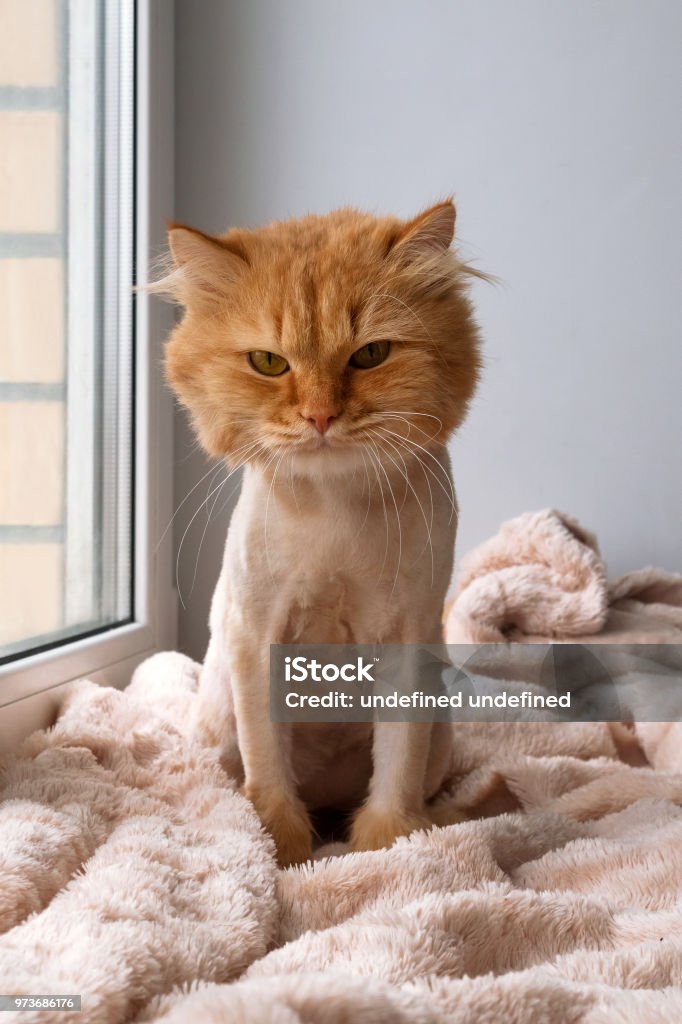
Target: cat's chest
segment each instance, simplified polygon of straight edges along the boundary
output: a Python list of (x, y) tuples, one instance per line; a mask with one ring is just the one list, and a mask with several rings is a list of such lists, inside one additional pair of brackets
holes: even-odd
[(329, 576), (318, 573), (292, 580), (293, 585), (289, 588), (286, 618), (282, 626), (282, 641), (290, 642), (348, 643), (362, 639), (362, 618), (368, 615), (373, 619), (377, 611), (369, 606), (364, 607), (363, 592), (352, 578), (339, 574)]
[(272, 505), (268, 508), (254, 497), (232, 525), (234, 532), (230, 540), (234, 555), (230, 578), (243, 610), (255, 603), (268, 619), (282, 642), (320, 642), (329, 643), (370, 642), (382, 635), (397, 611), (400, 574), (396, 586), (396, 565), (387, 541), (383, 518), (380, 531), (372, 516), (359, 515), (339, 501), (301, 510)]
[[(245, 493), (240, 515), (234, 522), (246, 560), (246, 572), (258, 574), (264, 569), (273, 580), (300, 580), (303, 589), (322, 584), (325, 594), (336, 594), (353, 580), (375, 576), (383, 563), (388, 563), (397, 549), (399, 528), (397, 520), (385, 517), (383, 507), (369, 507), (362, 494), (354, 501), (349, 501), (347, 496), (333, 489), (313, 499), (296, 504), (285, 494), (285, 500), (277, 500), (271, 495), (261, 493), (254, 488), (252, 493)], [(402, 523), (403, 535), (407, 531)]]
[(389, 614), (389, 596), (392, 582), (376, 560), (376, 544), (355, 540), (336, 525), (333, 537), (311, 539), (301, 544), (284, 545), (279, 576), (288, 608), (286, 638), (289, 642), (312, 640), (330, 643), (362, 641), (365, 635), (375, 637)]
[(300, 492), (296, 502), (290, 491), (267, 487), (257, 477), (248, 477), (230, 528), (225, 565), (225, 581), (245, 617), (268, 621), (271, 633), (289, 641), (370, 642), (391, 635), (395, 625), (415, 607), (428, 609), (440, 603), (449, 577), (451, 554), (440, 562), (430, 557), (433, 549), (451, 553), (452, 540), (442, 507), (416, 490), (401, 495), (394, 482), (390, 493), (395, 501), (392, 513), (387, 504), (390, 497), (381, 491), (370, 493), (345, 481)]

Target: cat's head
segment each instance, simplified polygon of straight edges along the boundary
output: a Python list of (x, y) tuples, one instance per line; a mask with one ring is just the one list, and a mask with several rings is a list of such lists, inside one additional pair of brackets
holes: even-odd
[(410, 221), (372, 216), (350, 209), (276, 223), (254, 230), (234, 229), (216, 238), (183, 226), (172, 226), (168, 234), (173, 267), (156, 289), (171, 294), (184, 308), (184, 317), (172, 334), (166, 348), (167, 377), (190, 414), (201, 444), (211, 455), (225, 458), (232, 464), (272, 461), (290, 454), (293, 472), (333, 471), (361, 463), (362, 453), (390, 451), (389, 445), (425, 445), (444, 440), (462, 422), (476, 385), (480, 364), (477, 333), (466, 291), (468, 272), (451, 250), (456, 214), (452, 202), (441, 203)]

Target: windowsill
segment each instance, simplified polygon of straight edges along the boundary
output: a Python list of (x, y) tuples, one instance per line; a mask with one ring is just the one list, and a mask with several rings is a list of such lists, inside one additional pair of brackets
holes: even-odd
[[(62, 701), (72, 683), (83, 678), (100, 685), (123, 689), (128, 684), (135, 669), (142, 661), (156, 652), (155, 648), (141, 650), (133, 655), (85, 674), (79, 671), (74, 677), (56, 682), (41, 691), (25, 694), (9, 702), (4, 701), (7, 680), (0, 677), (0, 690), (3, 694), (0, 710), (0, 757), (15, 748), (26, 737), (36, 730), (48, 728), (53, 725), (60, 711)], [(70, 651), (71, 658), (81, 657), (82, 651)], [(52, 651), (51, 668), (56, 668)], [(80, 647), (86, 641), (80, 641), (72, 647)]]
[(151, 629), (138, 623), (132, 623), (86, 638), (19, 659), (0, 667), (0, 709), (27, 696), (41, 693), (71, 680), (88, 676), (95, 673), (111, 676), (111, 685), (118, 685), (119, 666), (137, 656), (141, 658), (155, 650), (154, 636)]

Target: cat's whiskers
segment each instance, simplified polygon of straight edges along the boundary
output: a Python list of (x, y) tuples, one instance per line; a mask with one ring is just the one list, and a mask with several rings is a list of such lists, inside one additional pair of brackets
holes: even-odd
[[(226, 458), (232, 461), (237, 459), (250, 449), (262, 444), (261, 438), (256, 438), (242, 445), (229, 454)], [(235, 466), (230, 468), (230, 473), (241, 467), (240, 466), (244, 463), (238, 462)]]
[[(404, 448), (419, 465), (422, 471), (429, 492), (430, 502), (430, 520), (429, 531), (432, 532), (434, 519), (434, 508), (433, 493), (427, 470), (431, 473), (429, 467), (426, 467), (421, 457), (416, 452), (401, 444), (401, 440), (397, 440), (397, 444)], [(392, 435), (397, 438), (397, 435)]]
[(184, 531), (178, 550), (176, 560), (176, 569), (175, 576), (179, 599), (183, 609), (186, 609), (181, 590), (179, 579), (179, 566), (182, 548), (188, 532), (195, 520), (210, 498), (217, 491), (221, 489), (225, 481), (223, 481), (209, 492), (193, 515)]
[[(427, 468), (417, 453), (409, 449), (405, 449), (410, 451), (410, 455), (418, 461), (422, 469), (429, 492), (431, 501), (431, 523), (433, 523), (434, 508), (433, 501), (433, 495), (429, 479), (426, 473)], [(409, 440), (409, 432), (412, 426), (413, 427), (423, 433), (420, 428), (406, 420), (405, 417), (398, 417), (407, 423), (408, 431), (407, 438), (403, 435), (399, 435), (385, 426), (378, 428), (384, 430), (397, 440), (398, 443)], [(396, 414), (389, 414), (388, 418), (396, 418)], [(417, 415), (429, 415), (427, 414), (414, 414)], [(431, 437), (433, 436), (429, 435), (427, 436)]]
[(179, 504), (171, 517), (160, 538), (154, 551), (154, 555), (158, 552), (159, 548), (179, 511), (189, 499), (194, 492), (208, 476), (214, 472), (216, 467), (212, 465), (193, 486)]
[(289, 457), (289, 475), (290, 487), (296, 506), (297, 510), (300, 514), (301, 510), (297, 494), (295, 487), (293, 469), (293, 458)]
[(406, 463), (398, 447), (388, 438), (378, 431), (370, 431), (373, 435), (381, 439), (384, 443), (389, 445), (396, 453), (403, 464), (403, 470), (400, 467), (382, 445), (380, 444), (386, 455), (399, 471), (404, 478), (408, 488), (410, 489), (416, 501), (425, 524), (427, 535), (427, 541), (417, 557), (419, 558), (428, 544), (430, 549), (431, 567), (431, 584), (433, 587), (434, 579), (434, 553), (432, 539), (433, 509), (433, 503), (431, 509), (431, 524), (428, 520), (421, 501), (411, 481), (410, 481)]
[(363, 521), (358, 532), (362, 532), (366, 524), (371, 506), (371, 486), (364, 449), (364, 445), (360, 448), (360, 452), (363, 462), (363, 467), (365, 475), (365, 479), (363, 481), (363, 493), (366, 483), (367, 489), (367, 505)]
[[(179, 579), (179, 567), (182, 549), (184, 542), (189, 531), (194, 522), (201, 511), (215, 493), (220, 491), (230, 477), (253, 457), (259, 452), (257, 450), (253, 455), (249, 455), (239, 464), (228, 471), (224, 480), (209, 492), (194, 513), (184, 531), (177, 551), (175, 573), (176, 586), (181, 606), (186, 610)], [(215, 473), (215, 467), (211, 467), (198, 483), (200, 483), (211, 473)], [(249, 449), (261, 442), (251, 442), (250, 444), (242, 446), (243, 449)]]
[(442, 481), (429, 466), (424, 465), (431, 474), (445, 494), (451, 506), (451, 513), (449, 519), (449, 523), (452, 519), (453, 515), (457, 515), (457, 506), (456, 497), (452, 480), (450, 476), (438, 460), (424, 447), (409, 438), (384, 428), (386, 431), (408, 447), (414, 457), (417, 457), (414, 449), (418, 449), (428, 456), (436, 465), (449, 485), (449, 494)]
[(225, 498), (219, 509), (218, 508), (217, 518), (220, 518), (230, 501), (238, 489), (241, 487), (242, 481), (240, 478), (231, 489)]
[[(399, 466), (394, 461), (386, 450), (383, 445), (379, 445), (380, 450), (398, 471), (405, 480), (409, 483), (407, 479), (406, 472), (401, 471)], [(403, 487), (403, 493), (400, 508), (400, 512), (403, 509), (407, 498), (408, 489)], [(375, 430), (369, 428), (369, 431), (373, 436), (381, 438), (381, 435)], [(404, 459), (400, 456), (406, 471), (407, 468)]]
[[(221, 461), (216, 468), (213, 464), (192, 487), (178, 505), (165, 528), (158, 542), (154, 552), (155, 555), (179, 512), (194, 492), (209, 475), (213, 474), (225, 465)], [(234, 456), (249, 449), (260, 442), (252, 441), (241, 446), (235, 451)]]
[(207, 515), (197, 552), (191, 586), (190, 587), (189, 596), (192, 595), (196, 581), (197, 574), (201, 551), (207, 530), (216, 504), (219, 499), (222, 490), (229, 479), (226, 475), (218, 488), (212, 504), (209, 508), (206, 502)]
[[(406, 423), (408, 427), (408, 435), (411, 427), (418, 431), (431, 441), (435, 441), (440, 431), (443, 427), (442, 421), (438, 418), (429, 414), (409, 413), (402, 414), (395, 411), (386, 411), (381, 413), (384, 419), (396, 419)], [(435, 433), (430, 434), (407, 418), (410, 416), (421, 416), (436, 420), (439, 426)]]
[[(193, 576), (189, 594), (191, 596), (195, 586), (198, 568), (201, 552), (208, 527), (210, 523), (217, 503), (220, 497), (222, 489), (227, 483), (231, 474), (228, 473), (225, 477), (214, 498), (211, 506), (207, 510), (206, 522), (203, 529), (196, 556)], [(209, 483), (209, 489), (215, 479), (215, 474)], [(233, 494), (236, 487), (229, 493)], [(226, 506), (223, 504), (220, 511)]]
[[(273, 586), (275, 585), (275, 581), (271, 563), (267, 536), (269, 508), (272, 493), (278, 471), (284, 458), (287, 453), (285, 451), (280, 454), (270, 481), (266, 503), (263, 529), (264, 537), (264, 547), (268, 569)], [(265, 468), (271, 465), (278, 453), (276, 451), (273, 456), (266, 464)]]
[(367, 441), (374, 449), (376, 455), (378, 466), (384, 475), (394, 505), (396, 516), (396, 521), (398, 528), (398, 557), (393, 584), (389, 597), (392, 598), (397, 582), (399, 574), (402, 556), (402, 529), (400, 519), (400, 513), (394, 491), (389, 477), (378, 453), (376, 444), (372, 441)]
[(389, 544), (389, 529), (387, 509), (381, 480), (376, 465), (376, 459), (369, 447), (366, 440), (364, 446), (367, 455), (373, 468), (379, 489), (382, 504), (385, 523), (385, 533), (386, 533), (384, 554), (378, 576), (379, 580), (382, 577), (388, 556)]
[[(230, 475), (240, 469), (244, 468), (249, 461), (253, 461), (256, 457), (267, 450), (260, 441), (252, 443), (260, 446), (249, 458), (245, 459), (231, 471)], [(216, 514), (220, 517), (234, 495), (241, 486), (242, 480), (241, 478), (236, 481), (234, 486), (230, 491)]]
[(418, 455), (416, 450), (411, 445), (415, 443), (406, 437), (400, 437), (395, 443), (402, 444), (414, 459), (419, 459), (423, 467), (435, 481), (437, 483), (451, 508), (450, 518), (446, 521), (452, 522), (453, 516), (457, 516), (458, 510), (457, 505), (457, 501), (453, 496), (452, 482), (436, 459), (436, 464), (445, 478), (451, 485), (451, 490), (447, 489), (440, 478)]

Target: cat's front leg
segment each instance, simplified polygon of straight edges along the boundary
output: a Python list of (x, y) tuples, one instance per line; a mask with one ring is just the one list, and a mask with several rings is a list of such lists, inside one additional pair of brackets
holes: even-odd
[(238, 743), (228, 655), (224, 639), (220, 632), (213, 632), (205, 660), (200, 672), (198, 693), (195, 700), (191, 732), (194, 740), (204, 746), (217, 748), (221, 763), (226, 773), (240, 784), (243, 780), (243, 768)]
[(240, 753), (244, 767), (243, 793), (254, 805), (262, 823), (275, 840), (280, 867), (303, 863), (312, 856), (312, 827), (305, 806), (298, 796), (289, 755), (279, 728), (271, 721), (269, 711), (269, 668), (268, 647), (263, 648), (251, 638), (231, 635), (230, 641), (232, 684)]
[[(373, 771), (367, 799), (354, 818), (351, 833), (351, 844), (354, 850), (369, 850), (390, 846), (397, 837), (419, 829), (432, 827), (432, 822), (425, 808), (425, 796), (432, 796), (442, 780), (450, 749), (450, 729), (430, 722), (378, 722), (374, 724), (373, 745)], [(439, 601), (435, 597), (432, 608), (426, 607), (422, 619), (405, 623), (399, 634), (400, 640), (407, 645), (416, 643), (418, 637), (426, 638), (423, 642), (442, 643), (442, 628), (440, 624)], [(410, 647), (404, 647), (404, 662), (407, 679), (412, 678), (415, 688), (418, 681), (418, 663), (410, 661)]]
[(377, 722), (374, 727), (373, 750), (373, 772), (368, 799), (354, 818), (351, 833), (351, 846), (356, 851), (378, 849), (389, 846), (398, 836), (410, 834), (413, 830), (431, 827), (431, 822), (424, 810), (424, 782), (429, 753), (432, 723), (394, 722)]

